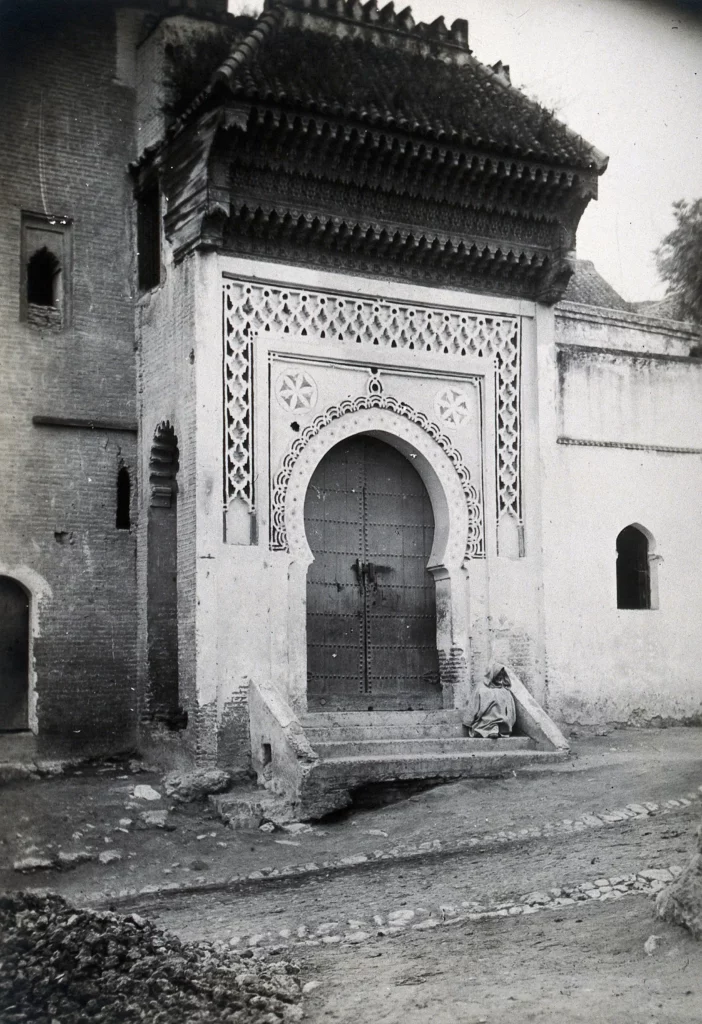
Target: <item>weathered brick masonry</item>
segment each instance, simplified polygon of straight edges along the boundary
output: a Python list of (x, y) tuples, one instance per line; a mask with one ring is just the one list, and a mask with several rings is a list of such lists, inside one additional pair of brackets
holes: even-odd
[[(0, 492), (0, 572), (20, 579), (30, 592), (34, 610), (33, 676), (36, 680), (36, 720), (39, 738), (53, 746), (122, 747), (132, 742), (135, 721), (136, 631), (135, 532), (115, 529), (116, 478), (120, 466), (130, 469), (134, 505), (136, 438), (135, 432), (32, 424), (33, 416), (117, 422), (127, 427), (136, 420), (132, 286), (132, 197), (127, 165), (133, 154), (134, 91), (117, 77), (116, 17), (111, 4), (61, 4), (2, 7), (0, 90), (4, 140), (0, 152), (0, 300), (2, 363), (0, 407), (0, 455), (5, 483)], [(62, 329), (36, 327), (20, 319), (22, 211), (69, 219), (72, 238), (72, 266), (62, 269), (72, 315)]]

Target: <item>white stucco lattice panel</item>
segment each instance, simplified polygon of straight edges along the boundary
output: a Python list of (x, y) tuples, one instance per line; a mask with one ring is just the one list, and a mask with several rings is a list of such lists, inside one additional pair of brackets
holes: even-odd
[(225, 509), (236, 499), (242, 500), (250, 513), (254, 508), (253, 437), (252, 379), (253, 367), (253, 331), (241, 318), (237, 292), (225, 285), (224, 296), (224, 407), (225, 461), (224, 500)]
[(522, 523), (520, 467), (520, 320), (518, 316), (497, 316), (448, 307), (439, 307), (240, 280), (225, 281), (225, 335), (226, 471), (225, 502), (238, 495), (246, 499), (252, 487), (251, 418), (242, 411), (251, 394), (250, 346), (259, 335), (300, 337), (311, 341), (349, 343), (376, 348), (492, 359), (495, 367), (496, 489), (498, 520), (507, 515)]

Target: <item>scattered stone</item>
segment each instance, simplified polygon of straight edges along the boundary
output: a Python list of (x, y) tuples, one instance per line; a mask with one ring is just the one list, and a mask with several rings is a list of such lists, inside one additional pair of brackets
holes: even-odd
[(354, 931), (347, 933), (344, 937), (344, 941), (348, 943), (357, 944), (366, 940), (370, 937), (369, 933), (362, 931)]
[(50, 870), (57, 866), (53, 858), (37, 856), (28, 856), (13, 862), (13, 870), (24, 873), (42, 870)]
[(644, 944), (644, 949), (645, 953), (649, 956), (653, 954), (659, 944), (660, 940), (660, 936), (653, 934), (649, 936), (649, 937)]
[(174, 830), (175, 826), (168, 821), (168, 811), (165, 809), (159, 809), (140, 812), (138, 823), (140, 828), (155, 828), (159, 829)]
[(412, 925), (413, 930), (423, 930), (432, 929), (439, 926), (442, 922), (440, 920), (432, 918), (427, 919), (419, 922)]
[(302, 992), (304, 996), (310, 993), (320, 986), (321, 982), (317, 980), (311, 980), (302, 986)]
[(87, 850), (81, 850), (72, 852), (64, 851), (59, 851), (57, 858), (58, 866), (65, 870), (70, 870), (81, 864), (95, 859), (95, 855), (91, 852)]
[(136, 799), (151, 801), (156, 801), (161, 799), (161, 795), (159, 792), (149, 785), (143, 784), (135, 785), (132, 796)]
[(413, 920), (415, 916), (414, 910), (408, 909), (399, 910), (391, 912), (388, 916), (388, 922), (392, 925), (406, 924)]
[(293, 834), (305, 833), (313, 831), (312, 826), (303, 822), (293, 822), (280, 826), (284, 831)]
[(36, 777), (37, 773), (35, 766), (17, 762), (15, 763), (5, 763), (0, 766), (0, 784)]
[(122, 854), (115, 850), (111, 850), (109, 851), (103, 851), (98, 854), (98, 860), (100, 864), (105, 865), (122, 860)]
[(319, 925), (316, 930), (316, 935), (320, 936), (329, 934), (335, 931), (339, 928), (338, 922), (326, 922)]
[(545, 893), (541, 892), (534, 892), (522, 898), (522, 902), (528, 906), (545, 905), (551, 902), (551, 897)]
[(165, 776), (163, 781), (166, 795), (179, 803), (185, 803), (202, 800), (211, 794), (221, 793), (228, 789), (232, 780), (231, 772), (216, 768), (198, 769), (186, 772), (174, 771)]
[(673, 874), (667, 869), (647, 869), (639, 872), (640, 877), (652, 881), (658, 881), (669, 882), (673, 880)]
[(189, 867), (191, 871), (205, 871), (209, 870), (210, 866), (208, 862), (199, 859), (195, 859), (190, 863)]
[(259, 831), (266, 833), (270, 833), (275, 831), (276, 827), (272, 822), (265, 822), (259, 826)]

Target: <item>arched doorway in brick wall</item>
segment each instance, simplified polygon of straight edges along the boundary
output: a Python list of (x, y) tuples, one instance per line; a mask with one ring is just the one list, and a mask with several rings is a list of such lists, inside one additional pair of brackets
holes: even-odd
[(29, 728), (29, 646), (30, 640), (29, 595), (23, 586), (11, 577), (0, 575), (0, 731), (21, 731)]
[(182, 728), (187, 723), (179, 701), (177, 559), (178, 537), (178, 493), (177, 476), (179, 465), (178, 441), (172, 426), (166, 421), (157, 428), (151, 450), (149, 464), (149, 498), (147, 532), (147, 630), (148, 690), (145, 712), (149, 720), (161, 722), (171, 728)]

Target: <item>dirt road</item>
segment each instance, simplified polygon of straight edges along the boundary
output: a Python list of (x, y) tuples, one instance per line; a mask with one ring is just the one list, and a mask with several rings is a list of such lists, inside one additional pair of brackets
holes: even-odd
[[(574, 902), (522, 916), (451, 922), (450, 915), (467, 900), (493, 908), (536, 892), (570, 892), (573, 886), (685, 862), (692, 848), (699, 807), (690, 807), (671, 818), (628, 821), (613, 829), (516, 844), (492, 853), (434, 858), (409, 865), (377, 864), (368, 869), (289, 883), (283, 880), (260, 891), (208, 893), (139, 902), (139, 910), (186, 939), (226, 939), (246, 933), (282, 932), (303, 962), (306, 978), (320, 983), (308, 997), (307, 1016), (312, 1022), (332, 1020), (352, 1024), (421, 1024), (542, 1021), (575, 1022), (698, 1024), (702, 1019), (702, 947), (683, 932), (655, 921), (651, 895), (637, 892), (617, 900)], [(432, 917), (442, 923), (426, 930), (409, 927), (395, 935), (379, 934), (399, 912), (414, 912), (417, 923)], [(366, 928), (364, 941), (326, 945), (320, 934)], [(652, 934), (659, 938), (650, 954), (643, 947)]]

